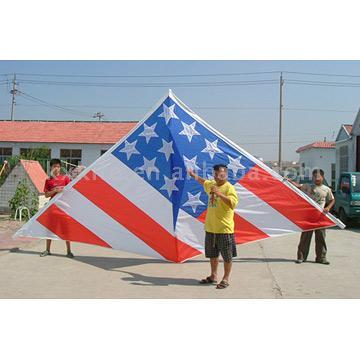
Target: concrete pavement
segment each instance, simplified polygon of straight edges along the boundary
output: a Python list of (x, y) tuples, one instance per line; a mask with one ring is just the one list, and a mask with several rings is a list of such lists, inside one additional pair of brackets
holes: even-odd
[(183, 264), (174, 264), (147, 258), (141, 256), (94, 246), (73, 243), (74, 260), (65, 257), (65, 243), (53, 240), (52, 249), (53, 255), (40, 259), (39, 254), (45, 247), (44, 241), (31, 241), (16, 252), (0, 251), (0, 298), (360, 298), (360, 229), (328, 229), (327, 239), (330, 267), (312, 262), (315, 256), (313, 242), (308, 262), (300, 265), (294, 263), (299, 234), (290, 235), (238, 246), (238, 258), (234, 260), (233, 271), (230, 287), (224, 290), (216, 290), (214, 286), (199, 285), (197, 280), (209, 274), (209, 263), (202, 255)]

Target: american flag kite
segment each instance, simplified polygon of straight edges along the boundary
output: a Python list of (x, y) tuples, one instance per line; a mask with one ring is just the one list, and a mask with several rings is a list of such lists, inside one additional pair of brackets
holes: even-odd
[(204, 223), (208, 198), (201, 185), (187, 176), (186, 169), (191, 168), (204, 178), (211, 178), (213, 164), (227, 164), (230, 182), (234, 185), (238, 193), (239, 202), (235, 212), (235, 231), (238, 244), (301, 231), (343, 225), (339, 220), (329, 214), (325, 214), (321, 207), (275, 172), (214, 129), (179, 100), (171, 90), (133, 130), (84, 171), (32, 218), (16, 233), (14, 237), (30, 237), (72, 241), (98, 245), (176, 262), (182, 262), (204, 252)]

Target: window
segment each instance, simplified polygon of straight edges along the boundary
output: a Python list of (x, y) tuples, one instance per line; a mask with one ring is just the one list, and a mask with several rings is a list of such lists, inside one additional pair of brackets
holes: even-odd
[(12, 155), (12, 148), (2, 147), (0, 147), (0, 163), (1, 165), (4, 161), (5, 160), (11, 157)]
[(340, 147), (340, 173), (348, 171), (348, 146), (346, 145)]
[(360, 193), (360, 175), (358, 174), (351, 174), (351, 178), (352, 188), (354, 193)]
[(335, 163), (332, 163), (331, 166), (331, 185), (332, 189), (335, 189), (336, 177), (336, 170)]
[(20, 157), (24, 159), (36, 159), (41, 165), (46, 172), (48, 162), (51, 158), (51, 149), (50, 149), (46, 147), (41, 147), (39, 148), (20, 148)]
[(65, 161), (71, 164), (76, 165), (80, 164), (81, 163), (82, 151), (81, 149), (60, 149), (60, 159)]
[(28, 158), (37, 157), (46, 159), (50, 159), (51, 157), (51, 149), (45, 148), (20, 148), (20, 156), (23, 157)]
[(21, 148), (20, 151), (20, 156), (24, 156), (26, 157), (30, 155), (32, 150), (33, 149), (27, 148)]

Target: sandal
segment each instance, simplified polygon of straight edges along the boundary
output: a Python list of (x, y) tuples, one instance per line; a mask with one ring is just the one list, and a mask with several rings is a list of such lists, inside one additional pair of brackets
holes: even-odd
[(217, 283), (216, 289), (224, 289), (228, 287), (229, 285), (229, 283), (227, 281), (223, 280), (218, 284)]
[(50, 251), (47, 250), (43, 251), (41, 254), (40, 252), (40, 257), (44, 257), (50, 255), (52, 255)]
[(214, 284), (217, 282), (209, 276), (208, 277), (199, 281), (200, 284)]

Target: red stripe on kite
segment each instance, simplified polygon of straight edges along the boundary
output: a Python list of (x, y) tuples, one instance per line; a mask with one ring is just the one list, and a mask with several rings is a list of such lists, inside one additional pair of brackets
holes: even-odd
[[(236, 213), (234, 213), (235, 235), (236, 243), (239, 244), (245, 243), (257, 240), (264, 239), (269, 237), (269, 235), (265, 233), (257, 227)], [(207, 209), (198, 217), (198, 221), (205, 223)], [(238, 200), (241, 201), (241, 199)]]
[(37, 221), (49, 230), (55, 234), (59, 237), (64, 240), (85, 243), (107, 247), (112, 247), (96, 235), (66, 213), (56, 205), (52, 204), (48, 209), (37, 218)]
[(324, 227), (333, 226), (334, 224), (325, 214), (318, 210), (302, 197), (276, 178), (256, 164), (239, 182), (242, 185), (264, 201), (302, 229), (305, 230)]
[(88, 171), (90, 172), (72, 187), (79, 192), (103, 211), (152, 248), (168, 260), (176, 262), (181, 262), (200, 253), (199, 251), (184, 243), (175, 237), (143, 211), (92, 171)]

